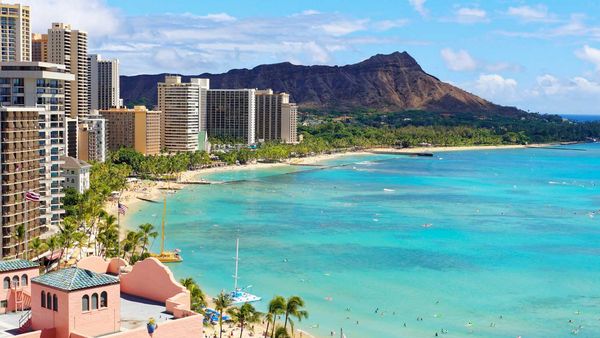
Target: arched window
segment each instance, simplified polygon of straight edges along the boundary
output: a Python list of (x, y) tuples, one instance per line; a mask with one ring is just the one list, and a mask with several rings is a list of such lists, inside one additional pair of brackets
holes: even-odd
[(28, 276), (25, 274), (24, 273), (21, 277), (21, 285), (23, 286), (27, 286), (28, 284)]
[(89, 311), (89, 297), (88, 295), (84, 295), (82, 298), (82, 311)]
[(9, 277), (5, 277), (3, 281), (3, 288), (6, 289), (10, 289), (11, 285), (10, 279)]
[(103, 308), (107, 307), (107, 300), (108, 302), (107, 296), (107, 292), (105, 291), (103, 291), (100, 296), (100, 307)]
[(12, 281), (13, 287), (18, 287), (19, 285), (19, 276), (13, 276)]
[(92, 308), (92, 310), (94, 310), (98, 309), (98, 294), (96, 293), (94, 293), (91, 298)]
[(52, 297), (51, 293), (48, 292), (46, 295), (46, 308), (48, 309), (52, 309)]
[(55, 293), (53, 296), (53, 309), (54, 311), (58, 311), (58, 301), (57, 296)]
[(45, 291), (41, 291), (41, 306), (42, 308), (46, 308), (46, 295)]

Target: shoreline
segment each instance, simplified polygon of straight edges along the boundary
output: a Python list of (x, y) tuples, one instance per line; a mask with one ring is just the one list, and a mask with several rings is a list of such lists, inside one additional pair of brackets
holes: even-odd
[[(187, 171), (180, 173), (178, 182), (139, 180), (129, 183), (127, 188), (121, 193), (120, 202), (128, 207), (127, 214), (121, 217), (121, 222), (126, 223), (128, 219), (128, 214), (137, 211), (146, 203), (150, 203), (139, 198), (160, 202), (165, 190), (171, 189), (179, 190), (186, 186), (186, 183), (196, 180), (201, 175), (246, 170), (259, 170), (292, 165), (314, 165), (321, 162), (347, 156), (375, 155), (379, 152), (385, 152), (391, 154), (408, 154), (465, 151), (499, 150), (506, 149), (520, 149), (551, 146), (561, 144), (532, 144), (528, 145), (509, 145), (455, 146), (439, 147), (433, 146), (406, 148), (392, 148), (388, 147), (363, 149), (354, 151), (349, 151), (327, 154), (320, 154), (299, 158), (293, 158), (274, 163), (252, 163), (240, 165), (232, 165)], [(108, 213), (117, 216), (117, 201), (106, 201), (105, 209)], [(128, 228), (124, 227), (122, 231)]]

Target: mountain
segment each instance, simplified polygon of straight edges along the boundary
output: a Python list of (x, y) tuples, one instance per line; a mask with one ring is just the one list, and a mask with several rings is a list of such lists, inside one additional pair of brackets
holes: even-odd
[[(379, 54), (359, 63), (343, 66), (306, 66), (294, 65), (288, 62), (258, 66), (252, 69), (235, 69), (222, 74), (201, 74), (193, 77), (202, 77), (210, 79), (211, 88), (271, 88), (275, 91), (290, 93), (291, 99), (304, 109), (347, 111), (359, 109), (372, 109), (383, 111), (421, 110), (437, 112), (463, 112), (516, 114), (522, 111), (515, 108), (499, 106), (440, 80), (424, 71), (412, 56), (405, 52), (397, 52), (387, 55)], [(121, 94), (126, 104), (139, 103), (154, 105), (157, 99), (157, 83), (163, 81), (165, 74), (150, 75), (120, 76)], [(190, 76), (183, 76), (183, 80), (187, 81)]]

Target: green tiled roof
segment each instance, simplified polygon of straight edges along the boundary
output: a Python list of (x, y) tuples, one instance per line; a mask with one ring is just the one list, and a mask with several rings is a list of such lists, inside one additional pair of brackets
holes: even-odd
[(25, 269), (39, 267), (39, 265), (35, 263), (28, 260), (20, 259), (13, 259), (11, 260), (4, 260), (0, 261), (0, 272), (4, 272)]
[(71, 291), (119, 283), (119, 279), (109, 275), (96, 273), (88, 270), (75, 267), (71, 267), (48, 273), (32, 278), (32, 282), (56, 288), (67, 291)]

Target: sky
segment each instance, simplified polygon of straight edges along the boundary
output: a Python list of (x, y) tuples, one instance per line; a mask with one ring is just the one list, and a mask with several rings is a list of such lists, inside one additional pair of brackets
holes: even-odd
[(121, 66), (121, 73), (127, 75), (169, 72), (182, 74), (219, 73), (235, 68), (252, 68), (258, 65), (288, 61), (299, 65), (342, 65), (356, 63), (376, 54), (387, 54), (397, 51), (406, 51), (416, 59), (425, 71), (445, 81), (499, 104), (514, 106), (533, 112), (564, 114), (600, 114), (600, 1), (576, 0), (531, 1), (527, 0), (318, 0), (168, 0), (20, 0), (30, 6), (33, 32), (45, 32), (52, 22), (66, 22), (89, 33), (89, 53), (98, 53), (107, 58), (119, 58)]

